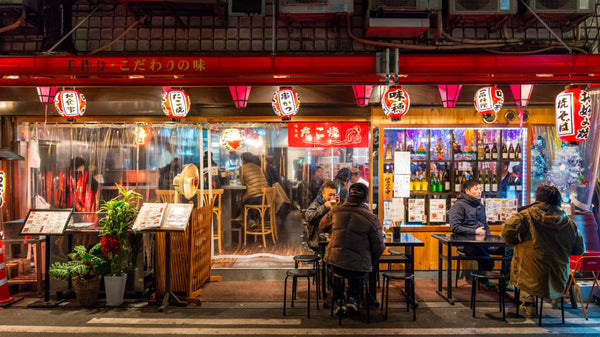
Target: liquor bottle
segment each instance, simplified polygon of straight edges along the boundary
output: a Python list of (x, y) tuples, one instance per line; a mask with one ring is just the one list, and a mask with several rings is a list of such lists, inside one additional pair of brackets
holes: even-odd
[(420, 191), (421, 189), (421, 182), (420, 178), (416, 175), (415, 174), (415, 179), (413, 185), (413, 191)]
[(480, 174), (479, 177), (479, 183), (481, 186), (483, 192), (484, 190), (484, 180), (483, 175)]
[(495, 174), (492, 172), (491, 190), (494, 193), (498, 192), (498, 182)]
[(514, 183), (515, 183), (516, 190), (517, 192), (521, 192), (522, 191), (522, 187), (521, 172), (518, 172)]
[(495, 140), (494, 140), (492, 145), (491, 154), (491, 160), (498, 160), (498, 150), (497, 145)]
[(517, 160), (521, 160), (522, 158), (522, 151), (520, 143), (517, 142), (516, 148), (515, 151), (515, 156)]
[(400, 145), (399, 141), (396, 142), (395, 151), (401, 151)]
[(429, 188), (431, 192), (438, 192), (437, 187), (438, 186), (435, 174), (431, 173), (430, 175)]
[(414, 185), (415, 179), (414, 175), (411, 175), (410, 182), (410, 191), (414, 191)]
[(478, 147), (477, 145), (477, 160), (484, 160), (484, 145), (482, 143), (479, 143)]
[(483, 188), (484, 190), (484, 192), (489, 192), (491, 191), (490, 180), (488, 175), (486, 174), (485, 176)]
[(393, 153), (392, 148), (390, 143), (387, 143), (385, 151), (385, 155), (384, 160), (393, 160)]
[(513, 145), (511, 141), (508, 151), (508, 159), (511, 160), (515, 160), (516, 157), (515, 152), (515, 147), (514, 149)]
[(501, 157), (503, 160), (507, 160), (508, 158), (508, 150), (506, 145), (503, 141), (501, 151)]
[(461, 191), (461, 178), (460, 174), (458, 170), (456, 170), (454, 176), (454, 181), (455, 187), (454, 191), (457, 193), (460, 193)]
[(425, 173), (424, 173), (421, 178), (421, 191), (428, 191), (428, 181), (427, 181)]
[(442, 182), (440, 173), (438, 171), (437, 178), (437, 192), (443, 192), (444, 190), (444, 184)]
[(446, 164), (445, 163), (444, 173), (442, 178), (444, 183), (444, 192), (450, 192), (450, 179), (448, 169)]
[(484, 159), (486, 160), (490, 160), (491, 158), (491, 151), (488, 145), (485, 145), (484, 152)]

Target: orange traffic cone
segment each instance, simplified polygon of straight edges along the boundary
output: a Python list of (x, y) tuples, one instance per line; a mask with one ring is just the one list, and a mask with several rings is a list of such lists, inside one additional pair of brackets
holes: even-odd
[(0, 308), (8, 306), (22, 299), (23, 298), (16, 299), (10, 296), (7, 276), (4, 250), (1, 239), (0, 241)]

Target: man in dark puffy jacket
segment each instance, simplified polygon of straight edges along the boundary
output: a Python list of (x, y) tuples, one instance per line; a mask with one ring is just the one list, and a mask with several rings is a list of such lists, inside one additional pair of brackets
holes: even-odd
[[(385, 248), (381, 225), (377, 216), (370, 212), (365, 203), (368, 196), (368, 189), (364, 184), (356, 183), (351, 186), (347, 201), (329, 211), (321, 221), (319, 227), (319, 232), (331, 232), (331, 237), (324, 256), (324, 261), (331, 265), (335, 273), (348, 277), (355, 277), (365, 275), (373, 270), (373, 263), (378, 260)], [(343, 298), (343, 285), (334, 285), (338, 292), (333, 296), (343, 302), (343, 309), (355, 311), (359, 310), (357, 301), (360, 291), (360, 282), (356, 280), (350, 280), (348, 285), (346, 302)]]
[(322, 219), (335, 204), (339, 203), (340, 199), (339, 195), (337, 195), (336, 190), (337, 186), (331, 181), (328, 181), (323, 184), (322, 191), (312, 202), (309, 206), (304, 215), (307, 222), (307, 242), (309, 247), (314, 250), (318, 249), (319, 231), (319, 224)]

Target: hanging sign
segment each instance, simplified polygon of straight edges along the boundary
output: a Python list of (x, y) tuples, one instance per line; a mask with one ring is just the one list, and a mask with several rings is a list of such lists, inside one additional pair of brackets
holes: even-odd
[(237, 150), (242, 144), (243, 139), (242, 134), (239, 129), (230, 128), (232, 129), (227, 129), (222, 132), (220, 139), (220, 143), (226, 151), (233, 152)]
[(410, 107), (410, 98), (407, 92), (399, 87), (393, 87), (386, 91), (382, 98), (382, 107), (386, 116), (390, 117), (392, 121), (399, 121), (401, 117), (407, 113)]
[(5, 206), (6, 194), (6, 174), (4, 170), (0, 169), (0, 208), (3, 208), (4, 204)]
[(290, 120), (292, 116), (296, 114), (299, 108), (300, 104), (296, 91), (290, 88), (283, 88), (276, 91), (274, 95), (272, 101), (272, 106), (274, 111), (276, 115), (282, 118), (282, 120)]
[(185, 117), (188, 113), (190, 109), (190, 102), (189, 95), (180, 89), (171, 89), (163, 93), (161, 104), (162, 108), (164, 114), (173, 119), (180, 119)]
[(63, 90), (57, 93), (54, 99), (55, 108), (60, 115), (67, 118), (68, 121), (74, 121), (85, 113), (87, 104), (84, 95), (80, 92), (76, 90), (71, 89), (69, 90)]
[(288, 127), (288, 147), (369, 147), (369, 123), (290, 123)]
[(477, 111), (482, 114), (493, 114), (498, 113), (501, 109), (504, 102), (504, 98), (502, 90), (496, 87), (492, 86), (481, 87), (475, 94), (474, 99), (474, 104)]
[(150, 141), (151, 136), (151, 132), (150, 128), (139, 127), (135, 129), (134, 133), (136, 138), (136, 142), (138, 146), (143, 146), (147, 145)]
[(557, 135), (562, 141), (569, 142), (580, 142), (586, 140), (590, 132), (591, 100), (589, 93), (583, 89), (572, 88), (559, 93), (556, 98), (555, 105), (556, 129)]

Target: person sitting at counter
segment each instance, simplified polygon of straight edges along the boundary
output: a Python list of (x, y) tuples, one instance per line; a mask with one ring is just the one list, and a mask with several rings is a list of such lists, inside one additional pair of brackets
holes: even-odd
[(350, 177), (350, 169), (348, 168), (341, 168), (338, 172), (333, 180), (337, 187), (336, 188), (337, 193), (340, 197), (342, 203), (345, 202), (348, 196), (348, 185)]
[[(260, 158), (249, 152), (244, 152), (241, 156), (242, 165), (240, 169), (240, 181), (242, 185), (246, 186), (246, 190), (242, 198), (243, 204), (246, 205), (258, 205), (262, 204), (262, 188), (269, 187), (265, 176), (260, 166)], [(249, 218), (248, 223), (251, 229), (255, 229), (259, 220), (259, 213), (252, 210), (249, 210), (248, 215)]]
[(307, 243), (310, 248), (316, 251), (318, 249), (319, 231), (319, 224), (322, 218), (328, 213), (330, 209), (338, 204), (340, 200), (340, 198), (336, 191), (337, 186), (331, 181), (327, 181), (322, 186), (322, 193), (315, 198), (309, 206), (304, 215), (307, 222)]

